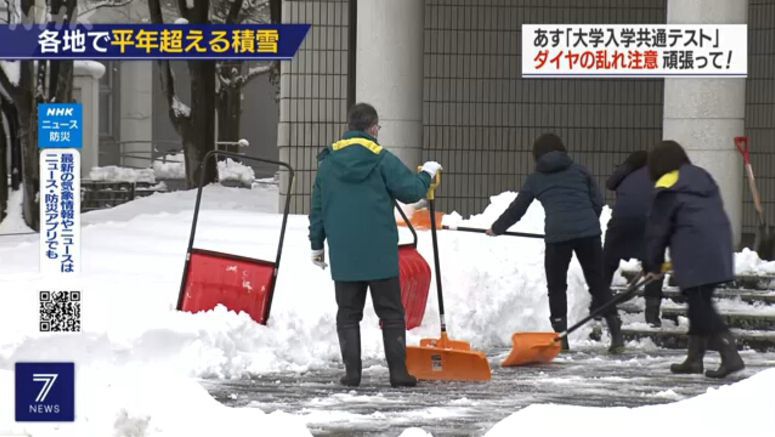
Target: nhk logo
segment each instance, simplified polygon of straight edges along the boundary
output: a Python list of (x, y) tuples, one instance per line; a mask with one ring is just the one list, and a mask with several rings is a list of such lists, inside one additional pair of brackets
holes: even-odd
[(66, 116), (70, 117), (74, 116), (74, 107), (46, 107), (46, 116), (52, 117), (57, 116)]
[(74, 421), (74, 363), (16, 363), (16, 421), (50, 421), (59, 422)]

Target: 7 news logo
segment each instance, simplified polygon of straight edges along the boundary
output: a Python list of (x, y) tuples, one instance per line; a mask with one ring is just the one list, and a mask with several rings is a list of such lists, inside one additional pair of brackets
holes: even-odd
[(74, 421), (74, 363), (21, 363), (16, 363), (15, 375), (16, 391), (16, 421), (38, 421), (61, 422)]

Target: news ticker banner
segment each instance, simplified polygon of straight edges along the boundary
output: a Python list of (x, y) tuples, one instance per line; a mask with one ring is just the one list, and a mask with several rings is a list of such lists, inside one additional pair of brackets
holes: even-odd
[(0, 44), (0, 59), (16, 60), (21, 59), (105, 59), (128, 60), (152, 59), (247, 60), (291, 60), (310, 29), (310, 24), (254, 25), (242, 24), (236, 25), (214, 24), (207, 25), (185, 24), (98, 24), (63, 26), (49, 24), (44, 26), (0, 25), (0, 41), (13, 41), (13, 44)]
[(527, 24), (522, 26), (522, 76), (527, 78), (600, 77), (685, 77), (707, 78), (712, 77), (747, 77), (747, 25), (674, 24), (606, 25)]
[(82, 104), (38, 104), (38, 140), (40, 151), (39, 223), (40, 229), (40, 272), (44, 274), (55, 274), (61, 277), (79, 273), (81, 265), (80, 252), (80, 155), (79, 151), (82, 147)]

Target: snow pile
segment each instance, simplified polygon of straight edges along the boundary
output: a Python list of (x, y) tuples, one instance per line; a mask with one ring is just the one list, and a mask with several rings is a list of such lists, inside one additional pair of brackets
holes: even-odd
[(24, 221), (22, 211), (23, 193), (21, 189), (15, 191), (9, 190), (9, 194), (6, 213), (7, 213), (6, 217), (0, 222), (0, 237), (4, 234), (10, 234), (34, 232), (34, 230), (28, 227)]
[(167, 154), (160, 160), (155, 160), (153, 163), (153, 170), (154, 174), (157, 179), (185, 179), (186, 175), (185, 170), (184, 154), (180, 153), (181, 154)]
[[(516, 430), (525, 435), (544, 433), (555, 435), (569, 435), (608, 437), (620, 437), (623, 433), (630, 437), (652, 437), (659, 434), (680, 435), (736, 436), (757, 437), (771, 436), (775, 427), (775, 405), (770, 401), (775, 390), (775, 369), (768, 369), (735, 384), (708, 389), (706, 394), (674, 403), (632, 408), (603, 408), (548, 404), (535, 404), (516, 412), (493, 427), (486, 435), (490, 437), (513, 436)], [(666, 424), (663, 428), (658, 424)]]
[[(518, 194), (517, 192), (505, 192), (490, 197), (490, 203), (482, 213), (473, 215), (466, 219), (456, 212), (453, 212), (444, 216), (442, 224), (451, 228), (462, 227), (471, 227), (484, 229), (488, 229), (500, 216), (514, 200)], [(520, 221), (508, 229), (508, 231), (543, 234), (544, 232), (544, 211), (539, 201), (535, 199), (531, 204), (526, 213)], [(604, 206), (600, 219), (601, 226), (604, 238), (606, 226), (611, 217), (611, 211), (608, 206)]]
[[(156, 344), (163, 357), (146, 356), (184, 375), (234, 378), (274, 371), (322, 368), (340, 360), (335, 325), (336, 304), (330, 272), (321, 270), (309, 262), (308, 217), (301, 215), (290, 216), (269, 326), (257, 325), (243, 314), (238, 315), (219, 308), (203, 314), (182, 314), (174, 312), (189, 234), (195, 191), (158, 194), (107, 210), (84, 214), (82, 238), (84, 306), (84, 331), (102, 335), (108, 346), (103, 347), (104, 359), (118, 360), (130, 350), (141, 351), (150, 344)], [(438, 231), (448, 328), (452, 337), (469, 340), (479, 350), (510, 345), (510, 333), (519, 330), (550, 330), (543, 264), (544, 241), (537, 239), (497, 237), (451, 231)], [(275, 258), (281, 218), (277, 210), (277, 187), (244, 190), (208, 185), (203, 196), (195, 247), (269, 260)], [(27, 338), (8, 331), (0, 335), (0, 359), (5, 346), (36, 342), (35, 306), (29, 293), (41, 279), (37, 273), (37, 243), (31, 242), (0, 248), (0, 288), (7, 291), (4, 320), (11, 326), (28, 326)], [(579, 264), (573, 260), (568, 279), (569, 320), (578, 320), (587, 313), (590, 300)], [(378, 320), (369, 303), (366, 308), (362, 331), (364, 357), (382, 358), (383, 352)], [(438, 336), (438, 314), (436, 297), (430, 292), (423, 325), (409, 333), (408, 342), (414, 345), (421, 337)], [(541, 230), (544, 216), (537, 201), (518, 228), (533, 232)], [(418, 250), (432, 263), (432, 245), (429, 231), (418, 231)], [(410, 240), (409, 230), (401, 228), (401, 242)], [(581, 329), (571, 338), (583, 338), (586, 334)]]
[(89, 179), (93, 181), (122, 182), (130, 182), (135, 183), (140, 182), (155, 183), (155, 177), (154, 172), (150, 169), (138, 169), (122, 167), (111, 165), (112, 166), (96, 167), (92, 167), (89, 173)]
[(771, 275), (775, 274), (775, 261), (765, 261), (760, 259), (757, 253), (745, 247), (741, 252), (735, 254), (735, 270), (736, 274), (761, 275)]
[(252, 168), (241, 163), (236, 162), (229, 158), (224, 161), (218, 161), (218, 173), (220, 181), (231, 180), (237, 180), (246, 186), (251, 186), (253, 181), (255, 178), (255, 174)]

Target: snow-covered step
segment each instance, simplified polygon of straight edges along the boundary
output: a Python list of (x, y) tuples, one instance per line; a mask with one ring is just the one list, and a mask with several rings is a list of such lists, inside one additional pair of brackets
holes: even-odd
[[(775, 312), (771, 309), (766, 309), (769, 311), (754, 310), (756, 311), (744, 311), (726, 310), (720, 309), (719, 313), (728, 326), (741, 329), (771, 331), (775, 331)], [(677, 321), (679, 317), (687, 317), (687, 311), (685, 307), (668, 307), (662, 307), (661, 314), (662, 319)]]
[[(720, 299), (739, 299), (747, 303), (775, 304), (775, 290), (758, 290), (739, 288), (718, 288), (714, 294), (715, 298)], [(681, 294), (680, 290), (674, 287), (665, 287), (663, 290), (663, 296), (676, 302), (682, 303), (685, 302), (685, 297)], [(625, 287), (612, 287), (612, 290), (617, 293), (623, 292)]]
[[(748, 303), (752, 303), (775, 304), (775, 291), (769, 290), (764, 291), (738, 288), (720, 288), (715, 291), (714, 296), (720, 299), (738, 299)], [(669, 288), (662, 291), (665, 297), (677, 302), (684, 302), (685, 299), (678, 289), (673, 288)]]
[[(717, 309), (727, 325), (734, 328), (753, 330), (771, 331), (775, 331), (775, 306), (767, 306), (753, 305), (737, 302), (727, 301), (729, 302), (717, 302)], [(679, 317), (687, 317), (687, 309), (686, 305), (678, 305), (664, 301), (661, 310), (661, 318), (664, 320), (678, 321)], [(627, 314), (641, 314), (643, 311), (643, 303), (641, 298), (618, 306), (619, 310)]]
[[(669, 348), (686, 348), (687, 344), (686, 330), (679, 328), (653, 328), (644, 323), (633, 323), (622, 328), (623, 335), (627, 341), (648, 338), (659, 346)], [(775, 350), (775, 331), (761, 331), (737, 329), (733, 328), (731, 329), (737, 340), (738, 349), (749, 348), (762, 352)]]
[[(753, 290), (775, 290), (775, 275), (767, 274), (758, 274), (744, 273), (735, 276), (735, 280), (729, 283), (719, 285), (719, 289), (731, 288), (734, 289), (739, 288)], [(640, 272), (634, 271), (622, 271), (621, 274), (629, 283)], [(668, 285), (673, 286), (675, 285), (668, 278)]]

